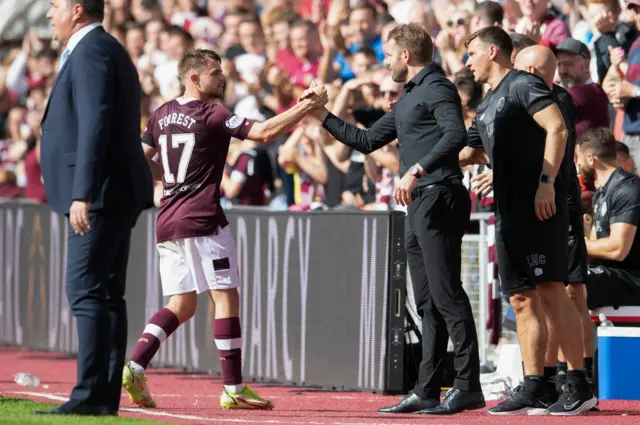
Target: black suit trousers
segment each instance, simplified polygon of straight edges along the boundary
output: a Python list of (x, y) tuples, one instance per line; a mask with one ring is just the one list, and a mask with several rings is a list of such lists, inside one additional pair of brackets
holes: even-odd
[(469, 195), (465, 187), (458, 183), (435, 185), (415, 190), (407, 210), (405, 244), (417, 310), (422, 322), (422, 360), (419, 367), (418, 380), (413, 391), (422, 398), (440, 398), (444, 361), (450, 336), (453, 342), (455, 354), (454, 364), (457, 374), (454, 386), (465, 391), (479, 391), (479, 357), (477, 335), (470, 302), (461, 282), (461, 252), (462, 238), (469, 221), (471, 204)]
[(118, 411), (121, 391), (121, 377), (125, 359), (127, 336), (127, 316), (125, 298), (126, 275), (129, 253), (131, 229), (141, 211), (133, 210), (116, 212), (104, 211), (90, 212), (91, 231), (83, 235), (76, 234), (69, 223), (66, 292), (72, 312), (77, 321), (78, 338), (77, 383), (72, 392), (71, 397), (72, 402), (89, 406), (103, 406), (112, 411)]

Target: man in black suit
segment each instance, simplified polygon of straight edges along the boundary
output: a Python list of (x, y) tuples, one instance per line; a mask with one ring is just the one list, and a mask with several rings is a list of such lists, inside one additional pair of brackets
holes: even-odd
[(69, 217), (67, 280), (66, 292), (73, 313), (77, 320), (79, 345), (78, 354), (78, 381), (71, 394), (70, 401), (46, 413), (59, 414), (116, 415), (119, 408), (121, 377), (126, 348), (127, 326), (124, 292), (131, 230), (141, 211), (153, 205), (152, 179), (140, 144), (140, 86), (136, 69), (124, 48), (100, 26), (104, 16), (104, 0), (52, 0), (48, 17), (52, 22), (55, 37), (63, 47), (58, 74), (42, 122), (41, 166), (48, 202), (55, 211)]

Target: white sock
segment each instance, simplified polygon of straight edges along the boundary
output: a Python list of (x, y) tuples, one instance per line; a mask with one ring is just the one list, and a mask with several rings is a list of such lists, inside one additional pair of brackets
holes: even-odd
[(133, 370), (134, 372), (139, 373), (143, 373), (145, 372), (145, 368), (133, 361), (131, 361), (130, 360), (129, 365)]
[(229, 392), (234, 393), (238, 393), (242, 392), (244, 388), (244, 384), (239, 384), (237, 385), (224, 385), (224, 388)]

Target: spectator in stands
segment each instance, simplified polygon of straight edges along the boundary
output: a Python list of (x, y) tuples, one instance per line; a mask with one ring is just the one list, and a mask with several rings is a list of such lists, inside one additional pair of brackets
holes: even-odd
[[(35, 202), (42, 203), (46, 203), (46, 195), (42, 178), (40, 163), (40, 131), (37, 131), (35, 135), (30, 138), (27, 142), (27, 149), (23, 157), (24, 163), (24, 171), (26, 179), (24, 194), (25, 198)], [(41, 119), (41, 115), (35, 115), (35, 119)]]
[(145, 34), (144, 36), (145, 42), (143, 50), (144, 52), (137, 62), (138, 70), (141, 70), (153, 72), (153, 68), (158, 67), (167, 62), (168, 56), (166, 52), (161, 49), (161, 35), (168, 27), (164, 21), (160, 19), (154, 19), (143, 24)]
[(269, 159), (265, 149), (258, 147), (258, 143), (248, 139), (237, 141), (231, 145), (221, 184), (224, 197), (234, 204), (252, 206), (265, 206), (270, 198), (273, 187), (273, 179), (271, 173)]
[(591, 234), (593, 225), (594, 212), (593, 205), (593, 201), (594, 191), (582, 191), (581, 195), (582, 207), (584, 212), (583, 216), (584, 234), (585, 238), (589, 238)]
[(465, 122), (465, 126), (469, 128), (476, 114), (476, 109), (482, 100), (483, 96), (482, 86), (474, 81), (472, 74), (465, 68), (464, 72), (458, 74), (454, 81), (461, 99), (462, 105), (463, 117)]
[(193, 37), (183, 29), (176, 26), (167, 28), (168, 42), (166, 52), (168, 57), (166, 62), (156, 67), (153, 74), (159, 88), (161, 94), (165, 101), (178, 97), (181, 89), (178, 77), (178, 62), (188, 50), (192, 48), (194, 41)]
[(282, 79), (276, 85), (282, 89), (283, 99), (289, 100), (283, 106), (289, 107), (291, 102), (296, 100), (318, 75), (322, 48), (317, 27), (313, 22), (306, 20), (297, 20), (291, 24), (288, 34), (288, 40), (285, 48), (277, 51), (277, 68), (283, 72)]
[(628, 146), (623, 143), (617, 143), (616, 147), (617, 157), (617, 165), (621, 168), (628, 173), (636, 173), (636, 168), (633, 160), (630, 155)]
[(300, 210), (306, 210), (315, 209), (325, 204), (325, 186), (327, 182), (328, 171), (325, 156), (318, 140), (320, 133), (319, 125), (311, 120), (307, 120), (298, 127), (281, 147), (278, 157), (279, 164), (290, 174), (294, 175), (294, 194), (295, 204), (289, 209)]
[(458, 8), (451, 11), (445, 23), (446, 27), (441, 30), (436, 37), (435, 43), (441, 58), (441, 64), (447, 75), (452, 75), (464, 68), (467, 57), (464, 42), (469, 34), (469, 13), (466, 9)]
[(586, 241), (588, 255), (594, 261), (590, 267), (587, 282), (588, 308), (593, 309), (606, 306), (640, 305), (640, 237), (636, 231), (640, 222), (640, 178), (617, 167), (616, 142), (610, 130), (605, 128), (589, 129), (578, 140), (578, 163), (583, 173), (594, 175), (600, 187), (594, 198), (594, 224), (590, 238)]
[(27, 95), (28, 91), (36, 87), (52, 86), (55, 75), (55, 65), (57, 58), (57, 53), (38, 40), (36, 32), (33, 29), (28, 32), (23, 40), (22, 48), (17, 54), (8, 69), (5, 83), (8, 89), (12, 91), (19, 97)]
[(132, 0), (131, 7), (131, 12), (133, 17), (136, 22), (140, 23), (144, 23), (162, 17), (162, 11), (159, 4), (158, 0)]
[[(376, 8), (369, 3), (364, 2), (359, 4), (353, 9), (349, 15), (349, 41), (347, 48), (349, 53), (354, 53), (363, 47), (367, 46), (371, 48), (375, 54), (377, 61), (382, 62), (385, 58), (385, 54), (383, 48), (383, 42), (378, 31), (377, 23), (378, 15)], [(334, 69), (339, 75), (343, 82), (355, 77), (353, 70), (346, 56), (341, 53), (335, 57)]]
[[(611, 66), (603, 83), (603, 88), (607, 94), (612, 105), (619, 110), (624, 110), (624, 119), (622, 127), (624, 134), (621, 141), (629, 147), (630, 154), (636, 164), (640, 161), (640, 99), (640, 88), (637, 84), (640, 84), (640, 40), (636, 39), (629, 51), (628, 59), (625, 60), (624, 53), (617, 49), (611, 49)], [(627, 2), (631, 17), (633, 16), (636, 28), (640, 28), (640, 0), (631, 0)]]
[(591, 55), (586, 45), (572, 38), (566, 38), (557, 47), (555, 51), (557, 59), (557, 73), (560, 81), (560, 85), (570, 93), (575, 103), (577, 116), (576, 127), (576, 133), (579, 137), (585, 130), (595, 127), (609, 127), (609, 103), (606, 95), (602, 88), (591, 80), (589, 71)]
[(593, 46), (593, 57), (595, 64), (595, 74), (598, 82), (602, 81), (611, 65), (609, 48), (621, 47), (622, 51), (627, 54), (632, 44), (637, 37), (637, 31), (634, 25), (618, 21), (621, 13), (620, 0), (589, 0), (588, 5), (588, 10), (589, 20), (594, 31), (592, 44)]
[(515, 64), (515, 59), (518, 53), (522, 50), (528, 47), (538, 44), (533, 40), (525, 35), (517, 33), (511, 33), (510, 35), (511, 41), (512, 39), (513, 48), (511, 56), (511, 62)]
[(486, 27), (495, 25), (500, 26), (502, 25), (504, 18), (504, 12), (502, 7), (498, 2), (487, 0), (477, 4), (471, 17), (469, 27), (470, 33), (474, 33), (479, 30)]
[(139, 62), (139, 59), (143, 56), (144, 52), (145, 42), (145, 33), (144, 28), (141, 24), (133, 23), (129, 23), (126, 28), (125, 39), (125, 43), (124, 45), (127, 50), (133, 61), (136, 66)]
[(571, 36), (570, 30), (565, 22), (551, 13), (546, 0), (518, 0), (523, 17), (521, 18), (516, 27), (516, 32), (527, 36), (536, 42), (551, 48), (554, 48), (564, 39)]

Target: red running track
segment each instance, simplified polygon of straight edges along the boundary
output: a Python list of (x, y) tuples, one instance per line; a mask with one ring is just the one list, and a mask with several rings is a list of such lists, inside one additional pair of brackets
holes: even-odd
[[(640, 423), (640, 401), (601, 401), (602, 411), (589, 413), (580, 417), (502, 417), (490, 416), (483, 410), (446, 417), (431, 417), (416, 415), (381, 415), (376, 413), (376, 408), (395, 403), (399, 398), (368, 393), (326, 391), (259, 384), (252, 384), (264, 396), (274, 401), (276, 408), (272, 411), (224, 411), (218, 406), (222, 380), (216, 376), (188, 374), (173, 370), (152, 369), (148, 373), (148, 382), (158, 405), (157, 409), (134, 409), (124, 392), (121, 415), (182, 424), (308, 424), (312, 425), (383, 424), (476, 425), (523, 424), (557, 424), (584, 425), (586, 420), (591, 425), (620, 425)], [(75, 381), (75, 361), (57, 354), (29, 351), (17, 348), (0, 348), (0, 394), (9, 397), (23, 398), (60, 403), (66, 399)], [(19, 387), (12, 379), (17, 372), (29, 372), (39, 377), (42, 383), (36, 388)]]

